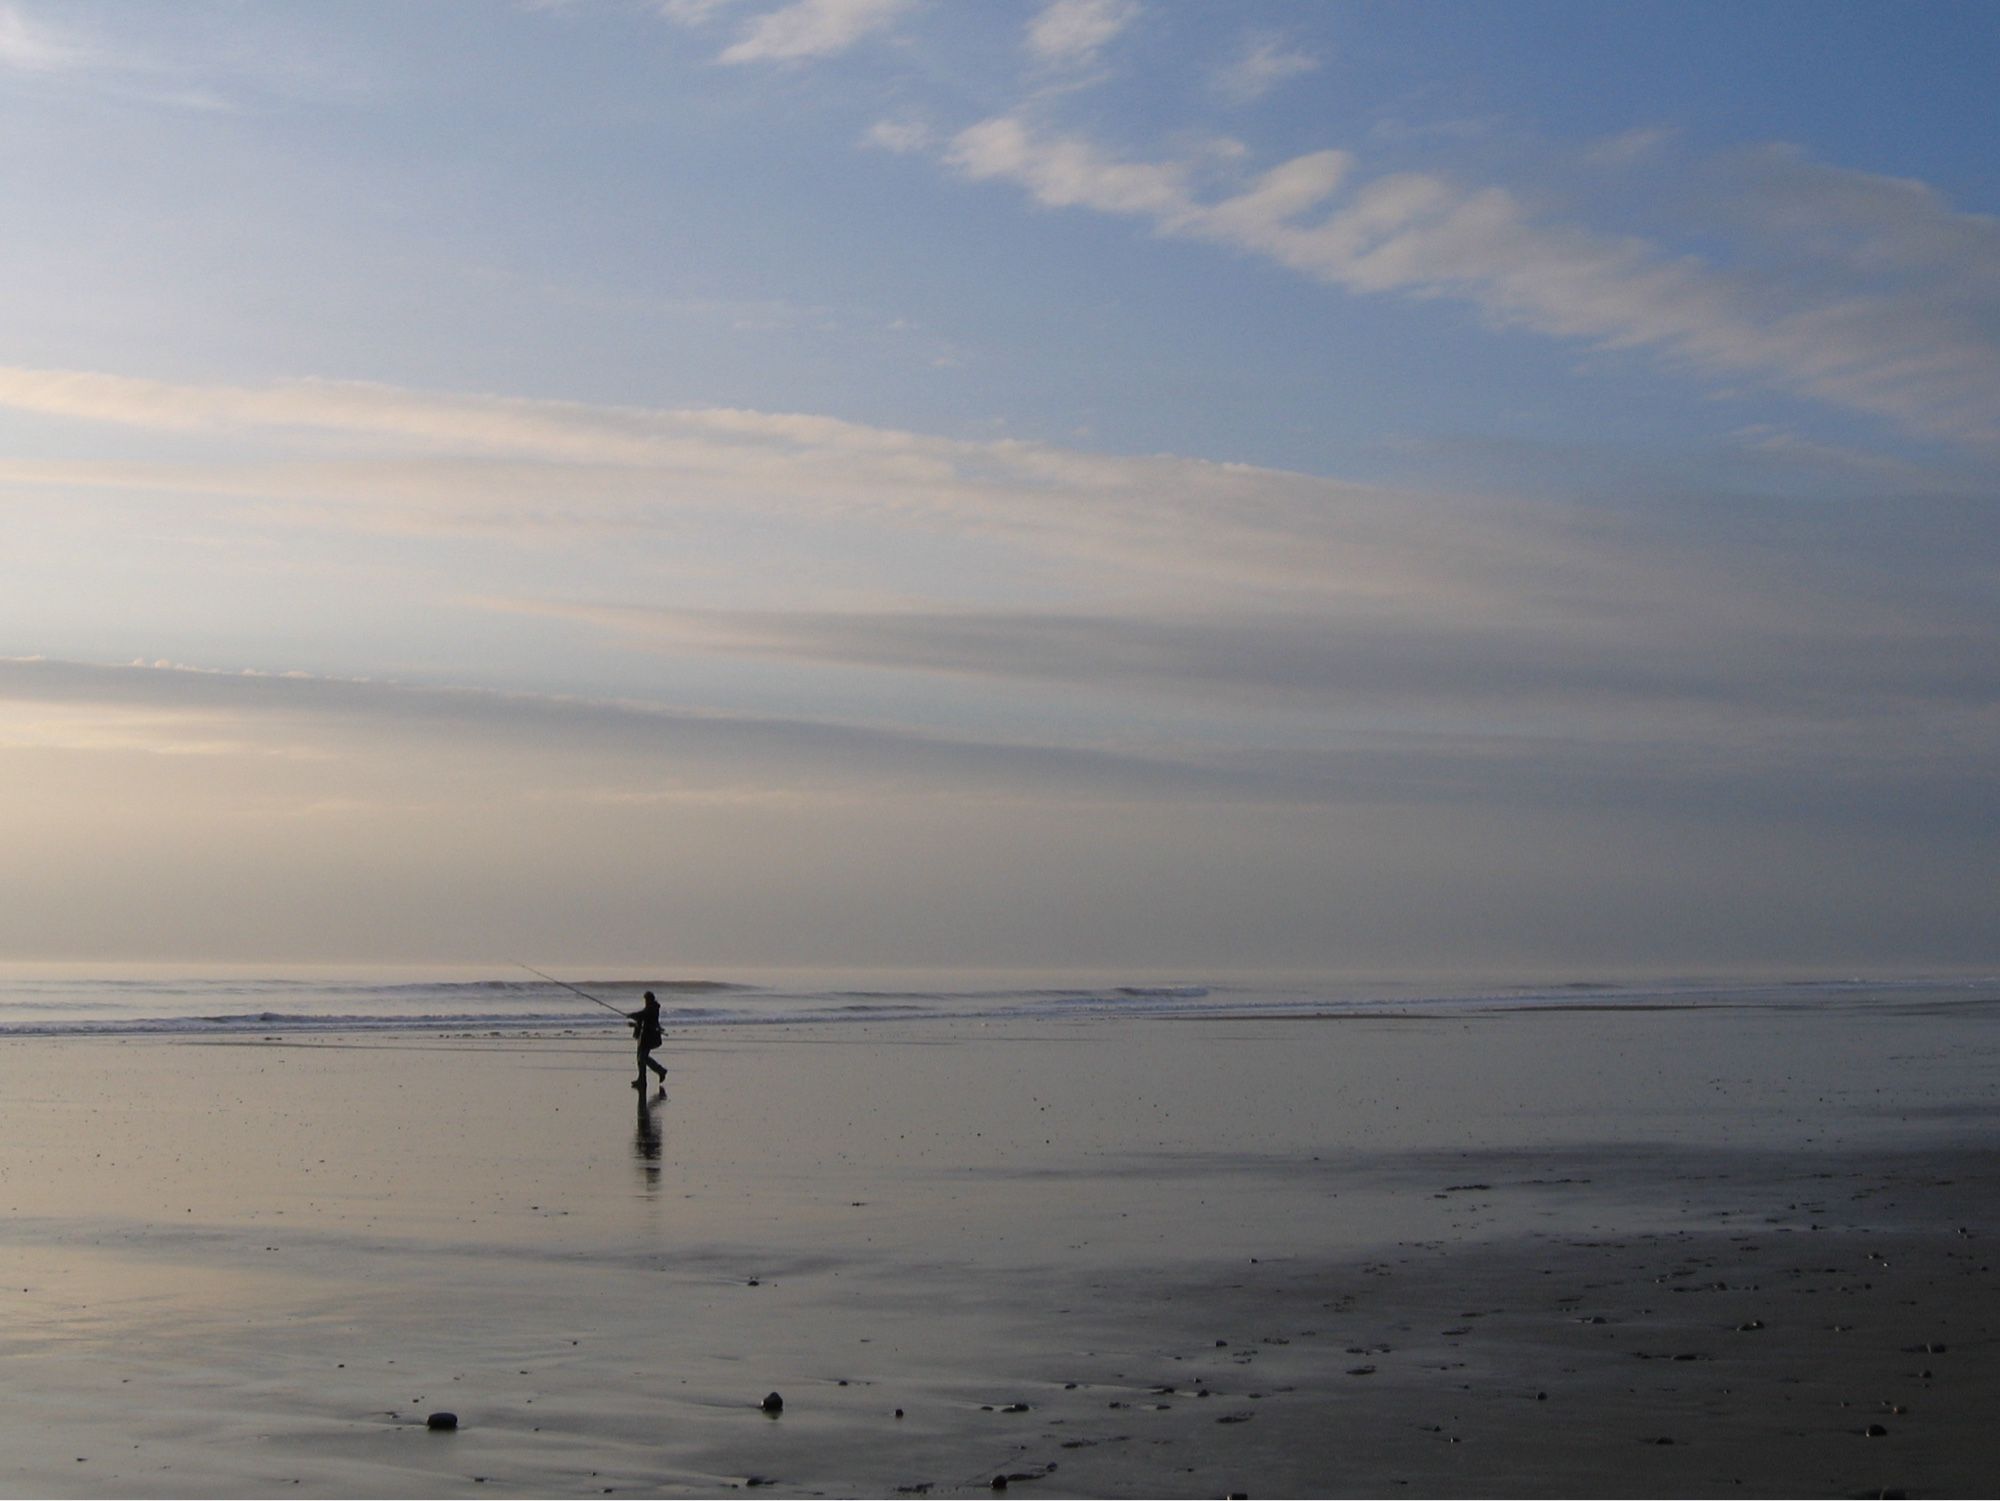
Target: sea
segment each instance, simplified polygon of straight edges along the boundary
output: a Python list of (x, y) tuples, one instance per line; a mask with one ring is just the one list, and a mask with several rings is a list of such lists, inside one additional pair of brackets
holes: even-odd
[(579, 970), (548, 979), (521, 971), (411, 969), (88, 971), (58, 967), (0, 971), (0, 1042), (8, 1038), (159, 1035), (209, 1037), (342, 1033), (566, 1034), (621, 1029), (647, 989), (657, 993), (667, 1029), (945, 1022), (1033, 1023), (1075, 1019), (1341, 1017), (1466, 1017), (1496, 1011), (1720, 1006), (1764, 1009), (1987, 1008), (2000, 1001), (2000, 977), (1985, 973), (1876, 976), (1673, 976), (1618, 980), (1339, 978), (1293, 974), (1244, 976), (799, 971), (649, 976)]

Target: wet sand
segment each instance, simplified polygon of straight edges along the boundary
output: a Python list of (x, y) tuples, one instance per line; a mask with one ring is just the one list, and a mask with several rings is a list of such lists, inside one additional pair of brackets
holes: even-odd
[(0, 1046), (0, 1492), (11, 1495), (990, 1495), (999, 1476), (1010, 1495), (1982, 1495), (2000, 1473), (1988, 1425), (2000, 1387), (2000, 1293), (1994, 1275), (2000, 1007), (1510, 1012), (1478, 1019), (728, 1028), (669, 1039), (670, 1098), (642, 1103), (626, 1083), (630, 1051), (608, 1037), (29, 1042)]

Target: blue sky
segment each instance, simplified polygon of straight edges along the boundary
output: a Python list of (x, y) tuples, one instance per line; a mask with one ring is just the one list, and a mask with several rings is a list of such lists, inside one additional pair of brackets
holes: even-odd
[(1995, 459), (2000, 451), (2000, 192), (1990, 98), (2000, 24), (1988, 5), (1183, 4), (1162, 0), (698, 0), (144, 7), (0, 3), (0, 168), (15, 233), (0, 240), (0, 762), (0, 835), (34, 853), (0, 917), (0, 957), (474, 963), (500, 947), (607, 964), (884, 963), (1546, 971), (1983, 964), (1996, 950), (1982, 877), (1996, 851)]

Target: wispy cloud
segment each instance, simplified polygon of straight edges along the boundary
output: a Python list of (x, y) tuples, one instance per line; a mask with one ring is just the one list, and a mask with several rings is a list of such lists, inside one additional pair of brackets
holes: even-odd
[(934, 131), (923, 122), (909, 119), (875, 121), (864, 134), (862, 144), (900, 154), (907, 154), (926, 149), (934, 143)]
[(1025, 42), (1031, 54), (1042, 63), (1055, 66), (1078, 66), (1093, 63), (1101, 49), (1138, 21), (1143, 12), (1138, 0), (1051, 0), (1029, 21)]
[(31, 17), (20, 6), (0, 3), (0, 67), (35, 73), (61, 72), (91, 65), (96, 59), (94, 52), (85, 45)]
[[(792, 675), (875, 672), (1048, 692), (1101, 727), (1129, 706), (1210, 720), (1192, 739), (1141, 755), (1089, 741), (979, 751), (890, 727), (704, 715), (643, 704), (464, 693), (332, 680), (244, 683), (158, 669), (9, 668), (43, 698), (86, 689), (153, 712), (252, 702), (415, 727), (471, 722), (504, 740), (584, 733), (595, 746), (805, 785), (778, 748), (940, 782), (945, 770), (1026, 796), (1035, 775), (1106, 797), (1125, 779), (1194, 799), (1473, 798), (1489, 771), (1523, 797), (1550, 798), (1566, 767), (1597, 779), (1600, 795), (1697, 796), (1753, 769), (1767, 791), (1794, 775), (1967, 779), (1994, 760), (1999, 653), (1978, 546), (1965, 545), (1965, 493), (1939, 493), (1927, 513), (1905, 495), (1895, 567), (1874, 568), (1875, 534), (1826, 528), (1805, 552), (1735, 523), (1701, 540), (1548, 502), (1358, 485), (1320, 476), (1158, 455), (1099, 455), (1034, 443), (948, 438), (797, 413), (608, 407), (326, 382), (217, 387), (21, 369), (0, 370), (0, 406), (53, 419), (118, 424), (183, 457), (11, 460), (0, 479), (29, 496), (53, 487), (224, 497), (257, 522), (481, 532), (502, 527), (591, 549), (568, 583), (538, 596), (460, 553), (437, 586), (455, 605), (574, 623), (577, 650), (763, 661)], [(702, 528), (751, 527), (762, 594), (732, 571), (728, 609), (636, 607), (610, 580), (631, 556), (680, 554)], [(1838, 463), (1847, 497), (1922, 480), (1768, 431), (1740, 440), (1743, 455), (1813, 475)], [(927, 537), (977, 560), (947, 584), (890, 565)], [(1258, 191), (1311, 199), (1343, 164), (1304, 162)], [(1321, 759), (1257, 748), (1298, 743), (1287, 723), (1342, 751)], [(201, 732), (205, 745), (244, 739), (226, 723)]]
[(1791, 256), (1809, 258), (1821, 276), (1760, 276), (1754, 263), (1731, 271), (1633, 236), (1541, 219), (1504, 187), (1468, 187), (1436, 174), (1398, 173), (1347, 187), (1356, 163), (1346, 151), (1320, 150), (1280, 164), (1231, 194), (1204, 194), (1190, 160), (1130, 160), (1107, 152), (1085, 137), (1042, 131), (1019, 117), (1003, 114), (962, 130), (943, 151), (947, 166), (971, 180), (1012, 182), (1045, 206), (1083, 208), (1140, 219), (1162, 234), (1210, 240), (1356, 292), (1459, 297), (1495, 321), (1612, 348), (1644, 348), (1699, 372), (1742, 377), (1893, 420), (1912, 430), (1981, 443), (2000, 442), (2000, 223), (1955, 212), (1927, 187), (1825, 167), (1787, 150), (1756, 154), (1736, 170), (1765, 188), (1739, 205), (1743, 224), (1762, 237), (1784, 234)]
[[(1724, 740), (1790, 728), (1896, 724), (1927, 713), (1976, 716), (2000, 703), (1995, 634), (1966, 620), (1890, 621), (1851, 606), (1793, 609), (1780, 621), (1727, 607), (1725, 585), (1676, 601), (1670, 588), (1621, 610), (1608, 599), (1487, 621), (1439, 619), (1415, 600), (1400, 611), (1331, 608), (1315, 613), (1094, 613), (934, 611), (726, 611), (496, 600), (495, 607), (580, 620), (646, 643), (684, 651), (715, 651), (816, 665), (1071, 684), (1223, 703), (1349, 714), (1376, 707), (1473, 711), (1491, 723), (1525, 713), (1600, 737), (1697, 723)], [(1634, 574), (1606, 562), (1607, 586)]]
[(1671, 127), (1653, 126), (1629, 129), (1599, 141), (1584, 150), (1584, 160), (1594, 165), (1617, 167), (1628, 166), (1651, 157), (1675, 139), (1680, 133)]
[[(773, 787), (980, 788), (1052, 799), (1298, 796), (1265, 777), (1192, 762), (1083, 747), (981, 740), (807, 719), (699, 712), (637, 701), (393, 683), (360, 678), (220, 671), (170, 663), (115, 665), (34, 658), (0, 658), (0, 702), (98, 710), (104, 749), (132, 738), (145, 723), (199, 724), (211, 746), (258, 745), (270, 734), (309, 753), (383, 743), (383, 737), (488, 745), (498, 754), (587, 755), (669, 773), (678, 785)], [(583, 780), (601, 790), (610, 785), (600, 764)], [(122, 721), (102, 717), (109, 710), (126, 711)]]
[(1226, 100), (1239, 105), (1254, 102), (1286, 82), (1317, 70), (1321, 65), (1319, 58), (1288, 44), (1280, 37), (1264, 34), (1250, 37), (1236, 56), (1220, 68), (1215, 76), (1215, 86)]
[(756, 62), (796, 62), (834, 55), (847, 50), (868, 35), (885, 29), (910, 9), (914, 0), (795, 0), (789, 4), (756, 18), (745, 27), (738, 40), (720, 54), (719, 61), (729, 64)]
[(708, 24), (743, 3), (743, 0), (658, 0), (658, 12), (668, 19), (685, 26), (700, 26)]
[[(1170, 804), (1184, 812), (1206, 805), (1572, 808), (1608, 804), (1790, 816), (1807, 807), (1823, 819), (1906, 823), (1922, 809), (1947, 820), (1990, 813), (2000, 757), (1989, 737), (1957, 735), (1914, 746), (1901, 722), (1884, 722), (1832, 742), (1808, 732), (1774, 738), (1767, 730), (1718, 737), (1705, 725), (1583, 738), (1556, 729), (1387, 729), (1322, 737), (1313, 746), (1192, 748), (1153, 754), (1099, 747), (975, 739), (795, 718), (701, 713), (641, 702), (322, 677), (209, 671), (180, 665), (115, 665), (0, 657), (0, 708), (26, 706), (90, 742), (53, 748), (159, 756), (152, 732), (170, 725), (168, 753), (184, 759), (251, 758), (268, 765), (361, 762), (380, 768), (419, 748), (432, 797), (485, 761), (533, 764), (505, 777), (512, 799), (576, 793), (600, 800), (741, 793), (819, 798), (954, 795), (1046, 804)], [(301, 789), (315, 803), (336, 790), (320, 778)], [(0, 739), (0, 755), (43, 749)]]
[[(1157, 587), (1164, 579), (1199, 577), (1212, 592), (1381, 598), (1420, 588), (1440, 610), (1465, 602), (1470, 559), (1513, 558), (1534, 569), (1561, 568), (1570, 549), (1525, 506), (1510, 507), (1507, 526), (1448, 498), (1278, 470), (1161, 455), (1100, 455), (1018, 440), (961, 440), (810, 415), (720, 408), (643, 409), (406, 390), (382, 385), (302, 380), (255, 387), (176, 384), (96, 373), (0, 368), (0, 408), (156, 432), (166, 439), (232, 439), (233, 458), (161, 456), (141, 461), (36, 459), (0, 465), (0, 479), (11, 483), (201, 493), (285, 503), (360, 527), (652, 527), (690, 513), (820, 516), (863, 527), (985, 537), (1042, 557), (1044, 566), (1091, 576), (1096, 587)], [(1438, 518), (1421, 548), (1407, 543), (1416, 516)]]

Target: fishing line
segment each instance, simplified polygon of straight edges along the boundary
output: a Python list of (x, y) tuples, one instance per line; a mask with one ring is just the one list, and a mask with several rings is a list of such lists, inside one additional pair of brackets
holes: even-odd
[(548, 982), (562, 987), (613, 1012), (623, 1018), (630, 1017), (618, 1007), (574, 985), (547, 974), (520, 961), (508, 961)]

